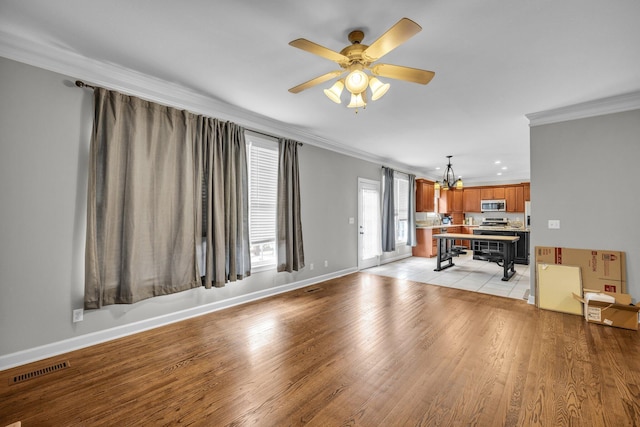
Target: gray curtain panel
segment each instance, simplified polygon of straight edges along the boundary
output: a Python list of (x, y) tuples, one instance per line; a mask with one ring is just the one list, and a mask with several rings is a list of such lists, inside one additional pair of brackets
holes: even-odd
[(243, 128), (230, 122), (222, 122), (214, 118), (199, 117), (198, 146), (202, 147), (202, 174), (205, 188), (203, 192), (206, 198), (203, 209), (204, 224), (206, 272), (204, 278), (205, 288), (223, 287), (225, 283), (243, 279), (249, 276), (251, 271), (248, 212), (248, 176), (246, 156), (246, 148)]
[(85, 309), (99, 308), (105, 305), (124, 303), (130, 304), (150, 297), (178, 292), (202, 285), (196, 247), (204, 243), (206, 270), (204, 280), (205, 287), (222, 287), (226, 282), (241, 279), (251, 274), (248, 215), (248, 182), (244, 130), (239, 126), (149, 102), (97, 87), (94, 93), (95, 113), (89, 178), (85, 286)]
[(227, 283), (242, 279), (251, 275), (251, 257), (249, 243), (249, 182), (247, 173), (247, 159), (243, 128), (230, 122), (223, 123), (216, 119), (201, 118), (201, 132), (204, 157), (203, 171), (208, 201), (205, 206), (205, 214), (207, 227), (205, 231), (206, 239), (206, 248), (213, 248), (206, 251), (206, 269), (204, 284), (206, 288), (221, 287)]
[(381, 243), (383, 252), (390, 252), (395, 251), (395, 229), (394, 182), (394, 170), (386, 167), (382, 167), (382, 182), (383, 186), (382, 209), (381, 221), (382, 229)]
[(298, 156), (298, 142), (286, 139), (279, 139), (279, 148), (278, 184), (277, 207), (277, 245), (278, 251), (277, 272), (285, 271), (289, 272), (296, 271), (304, 267), (304, 254), (300, 202), (300, 190)]
[(408, 178), (408, 192), (409, 190), (408, 199), (408, 232), (407, 245), (411, 246), (413, 247), (417, 245), (415, 211), (416, 213), (416, 190), (415, 175), (409, 173)]
[(94, 93), (95, 114), (90, 153), (85, 271), (85, 308), (92, 309), (111, 304), (125, 303), (130, 304), (150, 297), (178, 292), (201, 285), (196, 258), (196, 244), (198, 240), (197, 208), (200, 198), (200, 187), (197, 181), (197, 150), (192, 132), (190, 113), (166, 107), (97, 87)]

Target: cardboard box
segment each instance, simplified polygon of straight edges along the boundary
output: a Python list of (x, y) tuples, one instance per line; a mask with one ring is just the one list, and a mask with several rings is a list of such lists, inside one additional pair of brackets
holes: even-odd
[[(640, 305), (631, 305), (631, 296), (627, 294), (600, 292), (586, 290), (584, 298), (577, 294), (573, 294), (574, 298), (583, 303), (585, 319), (589, 322), (594, 323), (627, 329), (638, 330), (638, 313), (640, 310)], [(612, 302), (605, 297), (612, 297), (616, 301)]]
[(535, 263), (577, 266), (581, 268), (581, 280), (584, 288), (619, 294), (624, 294), (626, 290), (626, 268), (625, 253), (618, 251), (549, 247), (535, 246)]
[(537, 305), (539, 308), (583, 316), (583, 308), (582, 304), (574, 299), (573, 294), (582, 294), (581, 271), (580, 267), (541, 263), (536, 264)]

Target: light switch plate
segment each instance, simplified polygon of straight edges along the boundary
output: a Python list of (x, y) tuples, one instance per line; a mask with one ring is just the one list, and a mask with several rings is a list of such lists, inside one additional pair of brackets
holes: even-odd
[(560, 220), (548, 220), (548, 228), (551, 229), (560, 229)]

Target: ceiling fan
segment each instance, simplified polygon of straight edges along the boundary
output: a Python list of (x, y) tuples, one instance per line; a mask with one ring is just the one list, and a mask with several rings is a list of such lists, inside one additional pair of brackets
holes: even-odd
[[(351, 94), (350, 108), (365, 107), (367, 102), (366, 91), (368, 86), (371, 90), (371, 99), (376, 100), (383, 96), (389, 88), (389, 83), (383, 84), (377, 77), (384, 77), (417, 83), (425, 85), (431, 81), (435, 74), (431, 71), (390, 64), (373, 64), (391, 51), (411, 38), (422, 29), (418, 24), (407, 18), (403, 18), (370, 45), (365, 45), (361, 43), (364, 38), (364, 33), (358, 29), (349, 33), (348, 39), (352, 44), (337, 52), (305, 39), (298, 39), (291, 41), (289, 45), (336, 62), (342, 69), (329, 72), (289, 89), (290, 93), (297, 93), (317, 85), (339, 77), (345, 73), (349, 73), (346, 78), (341, 78), (329, 89), (325, 89), (324, 93), (334, 102), (341, 103), (341, 93), (345, 86)], [(365, 71), (373, 75), (371, 77)]]

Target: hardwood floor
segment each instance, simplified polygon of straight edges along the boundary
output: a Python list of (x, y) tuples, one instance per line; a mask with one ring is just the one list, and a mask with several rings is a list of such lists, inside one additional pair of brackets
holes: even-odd
[[(640, 333), (586, 323), (582, 317), (537, 309), (523, 301), (362, 273), (357, 273), (270, 298), (216, 312), (29, 365), (0, 372), (0, 427), (21, 420), (23, 426), (129, 426), (133, 425), (272, 426), (301, 425), (324, 426), (536, 426), (640, 426)], [(70, 367), (10, 385), (14, 376), (66, 360)]]

